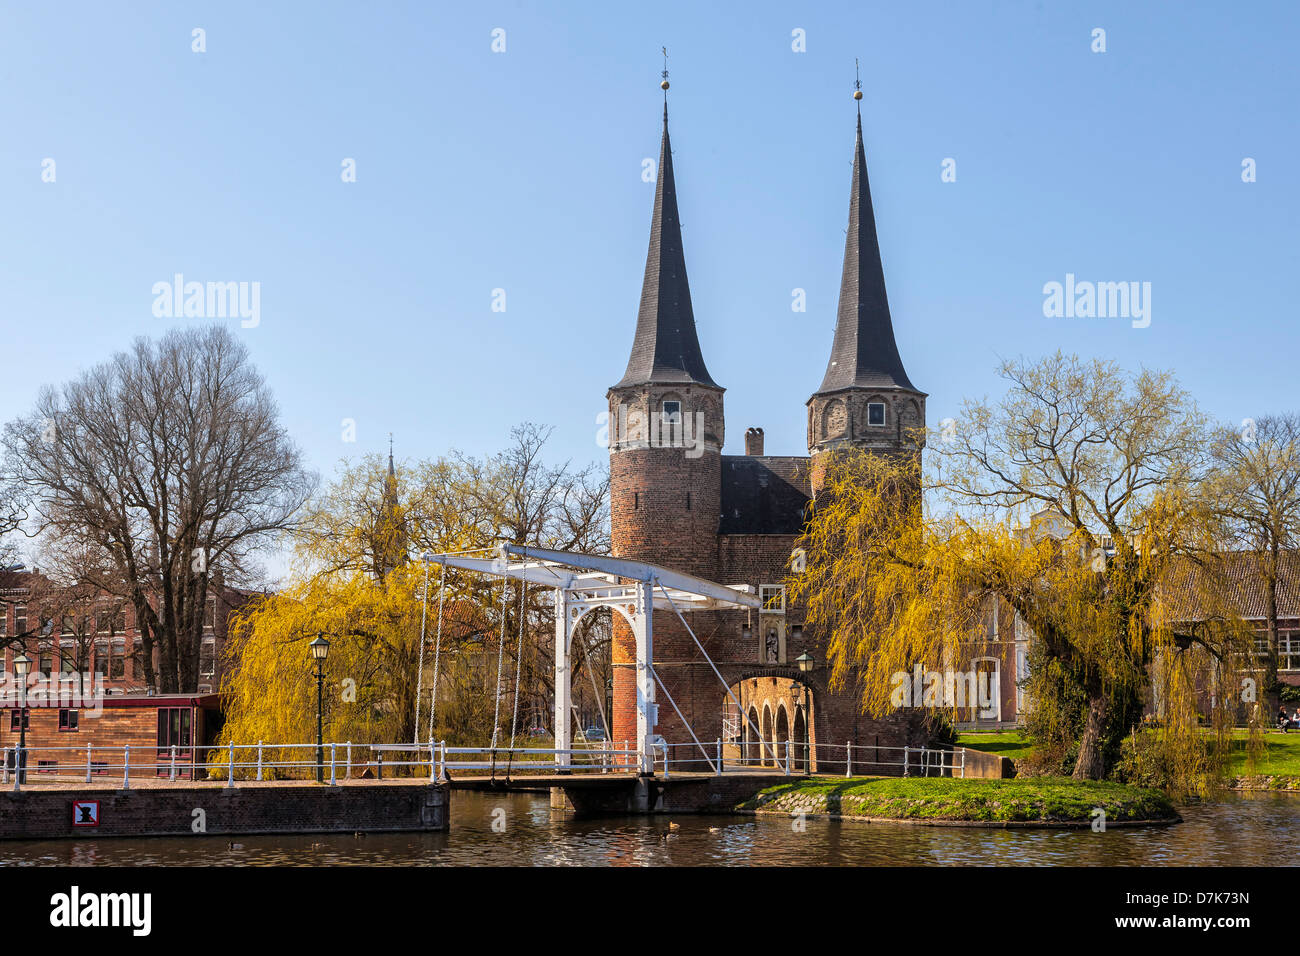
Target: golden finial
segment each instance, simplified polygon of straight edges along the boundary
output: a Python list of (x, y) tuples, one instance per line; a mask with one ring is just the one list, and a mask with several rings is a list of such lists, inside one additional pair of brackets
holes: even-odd
[(664, 59), (664, 68), (661, 75), (662, 76), (661, 89), (667, 91), (670, 86), (668, 79), (667, 58), (667, 54), (666, 47), (661, 47)]
[(855, 56), (855, 91), (853, 95), (855, 100), (862, 101), (863, 95), (861, 90), (859, 60)]

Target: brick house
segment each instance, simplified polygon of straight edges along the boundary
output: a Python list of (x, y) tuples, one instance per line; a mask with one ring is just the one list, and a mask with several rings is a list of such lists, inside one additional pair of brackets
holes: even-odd
[[(211, 741), (220, 726), (219, 690), (222, 658), (232, 613), (254, 595), (224, 585), (216, 575), (210, 589), (201, 648), (198, 686), (183, 694), (161, 695), (146, 684), (134, 611), (130, 603), (105, 593), (90, 595), (58, 587), (38, 571), (0, 571), (0, 687), (7, 689), (0, 707), (0, 748), (13, 748), (20, 739), (20, 717), (13, 659), (24, 653), (32, 662), (28, 685), (27, 734), (29, 773), (43, 765), (45, 773), (102, 762), (94, 757), (95, 748), (132, 746), (132, 767), (170, 758), (171, 745), (178, 745), (178, 762), (185, 764), (191, 748)], [(102, 688), (102, 698), (95, 700), (95, 686)], [(154, 667), (159, 665), (159, 651), (154, 648)], [(39, 748), (59, 748), (42, 754)], [(120, 763), (120, 753), (110, 761)]]
[[(1027, 659), (1034, 636), (1030, 627), (1005, 601), (989, 599), (985, 611), (988, 638), (983, 645), (972, 647), (972, 660), (989, 660), (996, 669), (999, 690), (996, 720), (966, 714), (958, 726), (1011, 726), (1022, 723), (1032, 704), (1023, 685), (1028, 675)], [(1268, 642), (1267, 596), (1264, 581), (1252, 552), (1238, 551), (1223, 554), (1229, 592), (1225, 595), (1228, 610), (1238, 616), (1254, 634), (1251, 662), (1242, 669), (1246, 675), (1262, 667), (1267, 656)], [(1278, 678), (1281, 684), (1300, 688), (1300, 553), (1283, 552), (1277, 593), (1279, 642)], [(1182, 592), (1177, 631), (1193, 630), (1211, 617), (1195, 600), (1189, 580), (1179, 580), (1175, 586)], [(1054, 523), (1055, 513), (1045, 510), (1033, 515), (1030, 528), (1058, 538), (1066, 536), (1068, 529)], [(1212, 707), (1211, 689), (1204, 687), (1200, 693), (1202, 710), (1207, 714)], [(1160, 709), (1155, 687), (1147, 708), (1152, 715)], [(1111, 553), (1110, 538), (1102, 535), (1099, 541), (1102, 551)], [(1189, 574), (1197, 573), (1191, 564), (1187, 566)], [(1245, 719), (1244, 709), (1238, 717)]]
[[(12, 661), (22, 648), (34, 662), (32, 670), (44, 675), (89, 672), (100, 678), (108, 695), (148, 693), (134, 611), (129, 601), (106, 594), (82, 596), (60, 588), (38, 571), (0, 571), (0, 682), (13, 675)], [(222, 657), (232, 613), (254, 596), (253, 592), (227, 587), (216, 574), (209, 590), (200, 655), (199, 684), (190, 692), (201, 694), (215, 693), (220, 686)], [(160, 662), (157, 646), (153, 654), (155, 669)]]
[[(885, 290), (859, 114), (837, 325), (824, 377), (807, 402), (807, 455), (768, 456), (761, 427), (746, 430), (744, 455), (724, 455), (724, 389), (710, 376), (699, 346), (686, 270), (665, 104), (658, 176), (640, 307), (629, 361), (623, 377), (609, 391), (612, 550), (615, 556), (659, 564), (723, 583), (753, 585), (764, 601), (761, 611), (696, 612), (689, 623), (732, 691), (730, 696), (675, 613), (654, 612), (654, 665), (675, 705), (659, 704), (659, 733), (672, 745), (691, 741), (677, 708), (701, 740), (723, 739), (732, 758), (743, 753), (771, 762), (760, 742), (812, 741), (814, 762), (825, 770), (843, 762), (845, 742), (870, 749), (920, 745), (927, 737), (919, 711), (900, 711), (881, 721), (863, 716), (856, 690), (830, 691), (823, 637), (804, 628), (804, 608), (787, 601), (784, 584), (809, 501), (818, 489), (819, 462), (838, 447), (857, 447), (883, 454), (921, 454), (908, 430), (924, 425), (925, 395), (909, 380), (897, 349)], [(613, 740), (635, 739), (636, 705), (635, 656), (631, 629), (615, 614), (613, 652)], [(819, 664), (810, 674), (801, 673), (795, 661), (806, 653)]]

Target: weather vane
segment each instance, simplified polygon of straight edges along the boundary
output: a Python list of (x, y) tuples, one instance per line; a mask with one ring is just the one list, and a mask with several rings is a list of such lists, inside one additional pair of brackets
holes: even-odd
[(855, 86), (854, 99), (860, 101), (862, 97), (860, 77), (860, 70), (859, 59), (855, 56)]
[(668, 56), (665, 46), (661, 48), (664, 59), (664, 68), (661, 74), (662, 78), (661, 87), (665, 92), (665, 96), (670, 84), (668, 80), (669, 73), (667, 64)]

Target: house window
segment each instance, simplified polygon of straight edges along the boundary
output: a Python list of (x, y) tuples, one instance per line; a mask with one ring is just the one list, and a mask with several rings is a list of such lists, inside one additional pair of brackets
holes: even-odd
[(886, 422), (886, 405), (882, 402), (870, 402), (867, 407), (868, 417), (868, 425), (875, 426), (883, 426)]
[(30, 711), (26, 711), (19, 709), (10, 710), (10, 732), (17, 732), (24, 728), (30, 730)]
[(681, 401), (664, 401), (662, 405), (662, 423), (672, 425), (680, 425), (682, 420), (681, 417)]
[(109, 666), (109, 679), (122, 679), (124, 675), (125, 647), (125, 638), (114, 638), (111, 643)]
[(160, 749), (175, 745), (179, 747), (189, 747), (191, 738), (191, 710), (187, 708), (159, 708), (157, 714), (157, 745)]
[(58, 766), (57, 761), (51, 760), (37, 760), (37, 773), (54, 773)]
[(74, 640), (61, 638), (59, 643), (61, 667), (61, 671), (66, 674), (76, 673), (78, 669), (78, 648)]
[(109, 643), (105, 640), (100, 640), (95, 642), (95, 674), (104, 678), (108, 677), (109, 659)]
[(79, 727), (79, 712), (74, 709), (60, 709), (59, 714), (59, 731), (64, 732), (76, 732)]
[(207, 677), (214, 675), (215, 671), (215, 641), (211, 638), (203, 640), (200, 650), (200, 675)]
[(760, 599), (762, 603), (762, 614), (785, 614), (785, 585), (760, 585)]
[(205, 604), (204, 619), (204, 628), (210, 631), (214, 629), (215, 615), (215, 600), (210, 600)]
[(47, 675), (51, 674), (53, 670), (53, 646), (51, 642), (41, 642), (38, 646), (38, 670), (40, 674)]
[(26, 604), (17, 604), (14, 609), (15, 623), (15, 636), (21, 636), (25, 634), (27, 625), (26, 618)]

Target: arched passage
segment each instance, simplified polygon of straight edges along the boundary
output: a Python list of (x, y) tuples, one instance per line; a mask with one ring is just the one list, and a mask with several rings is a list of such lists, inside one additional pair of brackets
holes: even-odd
[(815, 700), (812, 690), (791, 667), (759, 668), (758, 674), (733, 680), (719, 702), (724, 730), (724, 762), (751, 767), (784, 767), (787, 744), (792, 744), (792, 766), (808, 766), (808, 750), (812, 751), (812, 767), (816, 767), (816, 721)]

